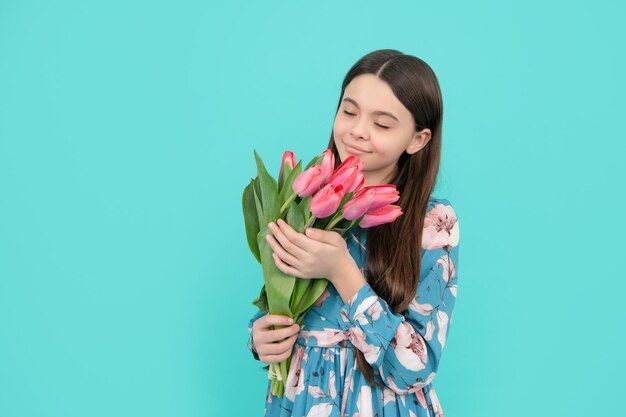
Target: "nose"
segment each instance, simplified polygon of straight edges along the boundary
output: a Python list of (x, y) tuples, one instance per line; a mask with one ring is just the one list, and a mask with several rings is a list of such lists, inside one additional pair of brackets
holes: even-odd
[(362, 119), (356, 121), (352, 127), (351, 134), (356, 138), (361, 139), (368, 138), (369, 134), (366, 125), (366, 121), (364, 118), (360, 118)]

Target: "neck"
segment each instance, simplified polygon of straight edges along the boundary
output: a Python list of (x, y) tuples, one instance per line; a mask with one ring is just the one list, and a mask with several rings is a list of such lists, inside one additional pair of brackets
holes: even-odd
[(364, 177), (364, 182), (363, 187), (375, 185), (379, 185), (388, 184), (396, 173), (394, 166), (394, 170), (390, 171), (385, 174), (385, 173), (374, 176), (365, 172), (363, 173)]

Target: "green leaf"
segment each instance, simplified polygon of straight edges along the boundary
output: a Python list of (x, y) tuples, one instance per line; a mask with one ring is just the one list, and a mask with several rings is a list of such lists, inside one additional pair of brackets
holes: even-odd
[(300, 233), (303, 233), (304, 226), (305, 222), (304, 220), (304, 216), (302, 212), (293, 200), (290, 204), (288, 209), (286, 213), (285, 220), (292, 228)]
[(269, 175), (258, 153), (254, 150), (258, 173), (261, 192), (260, 196), (264, 214), (264, 221), (263, 225), (267, 225), (269, 222), (274, 221), (278, 218), (280, 207), (278, 207), (278, 185), (275, 179)]
[(302, 161), (299, 161), (286, 179), (279, 193), (279, 202), (281, 207), (293, 193), (293, 183), (298, 176), (301, 172)]
[(261, 194), (261, 189), (260, 185), (259, 176), (257, 175), (254, 180), (254, 190), (257, 196), (260, 196)]
[(250, 250), (260, 264), (261, 261), (258, 246), (256, 238), (259, 232), (259, 218), (257, 212), (257, 208), (254, 193), (254, 181), (252, 178), (249, 185), (245, 187), (242, 197), (242, 206), (244, 218), (246, 235), (247, 240)]
[(305, 317), (306, 313), (320, 297), (326, 288), (329, 282), (326, 278), (321, 278), (317, 279), (307, 280), (312, 282), (308, 291), (304, 295), (301, 299), (295, 310), (301, 317)]
[(257, 240), (259, 247), (264, 278), (265, 288), (268, 304), (268, 309), (271, 314), (285, 315), (293, 318), (290, 308), (290, 299), (295, 283), (296, 278), (285, 274), (277, 267), (272, 255), (272, 250), (265, 237), (270, 231), (266, 225), (259, 233)]
[[(303, 233), (304, 225), (304, 217), (297, 204), (292, 200), (286, 213), (286, 222), (295, 230), (300, 233)], [(296, 278), (290, 302), (290, 306), (292, 313), (297, 314), (298, 312), (294, 310), (299, 304), (301, 299), (311, 284), (309, 279)]]
[(292, 310), (294, 314), (294, 322), (298, 324), (307, 312), (301, 307), (302, 301), (307, 295), (313, 287), (313, 279), (306, 279), (296, 278), (296, 282), (291, 302)]
[(259, 311), (266, 311), (270, 308), (268, 308), (267, 295), (265, 289), (265, 285), (263, 285), (260, 292), (259, 296), (254, 300), (252, 304), (256, 305), (258, 307)]
[[(257, 210), (257, 214), (259, 226), (259, 229), (261, 224), (266, 225), (265, 220), (266, 217), (263, 209), (262, 208), (262, 204), (260, 200), (259, 201), (259, 196), (256, 190), (258, 188), (255, 186), (253, 192), (255, 204)], [(258, 180), (258, 176), (256, 180), (255, 178), (255, 184)]]
[(314, 227), (321, 229), (325, 229), (328, 224), (330, 223), (332, 216), (328, 216), (324, 218), (319, 218), (315, 221), (315, 225)]
[(305, 279), (296, 277), (292, 294), (290, 301), (290, 308), (294, 317), (294, 321), (296, 316), (302, 315), (302, 310), (298, 307), (301, 305), (301, 301), (305, 295), (309, 291), (312, 284), (313, 279)]
[(301, 200), (298, 206), (305, 219), (305, 225), (311, 215), (310, 208), (310, 201), (311, 203), (312, 195)]
[(279, 193), (284, 189), (284, 185), (289, 176), (292, 171), (292, 168), (287, 164), (285, 164), (282, 169), (283, 170), (279, 172), (278, 183), (278, 187)]

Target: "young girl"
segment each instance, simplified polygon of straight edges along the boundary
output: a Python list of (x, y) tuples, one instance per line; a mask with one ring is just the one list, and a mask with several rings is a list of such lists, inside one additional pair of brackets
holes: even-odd
[[(327, 289), (307, 313), (300, 329), (297, 323), (289, 327), (288, 317), (259, 312), (250, 320), (248, 346), (255, 358), (267, 364), (282, 361), (293, 355), (282, 399), (272, 395), (270, 379), (264, 416), (444, 416), (432, 383), (437, 371), (450, 327), (457, 291), (459, 224), (449, 200), (432, 197), (440, 161), (442, 121), (442, 98), (436, 75), (424, 61), (388, 48), (367, 54), (351, 68), (345, 78), (329, 144), (335, 156), (335, 169), (347, 156), (354, 155), (363, 161), (364, 186), (391, 183), (399, 190), (402, 215), (393, 222), (367, 229), (357, 228), (344, 237), (335, 232), (310, 228), (303, 235), (279, 220), (266, 237), (273, 251), (277, 267), (287, 274), (305, 279), (325, 277), (329, 280)], [(271, 331), (273, 325), (288, 326)]]

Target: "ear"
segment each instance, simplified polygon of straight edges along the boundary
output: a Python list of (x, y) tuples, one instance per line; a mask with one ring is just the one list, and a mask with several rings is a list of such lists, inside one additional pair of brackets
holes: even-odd
[(406, 151), (408, 154), (412, 154), (420, 150), (427, 145), (431, 138), (431, 133), (430, 129), (426, 128), (418, 132), (415, 132), (413, 137), (409, 145), (407, 146)]

